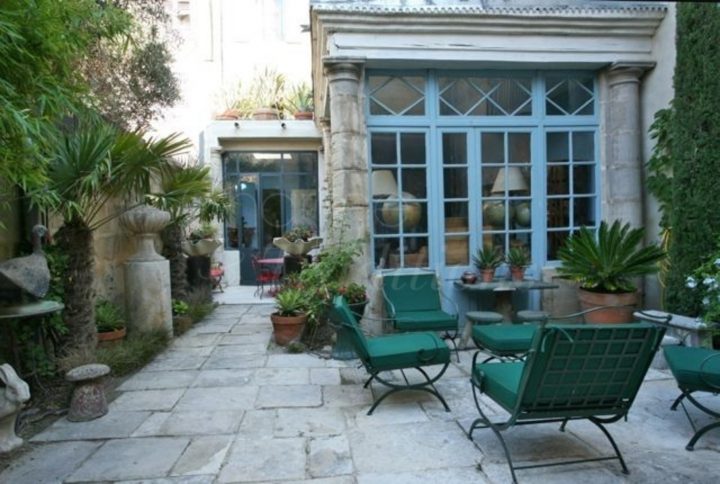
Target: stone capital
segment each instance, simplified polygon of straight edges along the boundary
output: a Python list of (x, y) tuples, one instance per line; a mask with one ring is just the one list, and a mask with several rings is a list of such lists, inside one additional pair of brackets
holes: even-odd
[(333, 83), (339, 81), (350, 81), (359, 82), (360, 78), (362, 62), (357, 59), (348, 59), (326, 59), (324, 62), (324, 71), (330, 83)]
[(612, 87), (619, 84), (632, 83), (639, 84), (641, 78), (643, 74), (655, 66), (655, 62), (624, 62), (620, 61), (614, 63), (609, 66), (608, 71), (609, 86)]

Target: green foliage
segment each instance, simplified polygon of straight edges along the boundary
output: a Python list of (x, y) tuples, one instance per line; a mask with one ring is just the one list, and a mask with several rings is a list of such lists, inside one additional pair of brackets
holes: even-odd
[(95, 319), (98, 332), (111, 332), (125, 327), (125, 318), (124, 311), (118, 305), (106, 300), (99, 300), (95, 306)]
[(293, 112), (312, 112), (314, 109), (314, 102), (312, 88), (307, 83), (303, 82), (294, 86), (293, 87), (287, 101), (289, 106), (293, 109)]
[(656, 245), (637, 248), (644, 236), (644, 229), (638, 228), (632, 229), (629, 224), (622, 225), (616, 220), (610, 227), (605, 221), (600, 226), (597, 237), (591, 229), (584, 227), (572, 234), (558, 251), (558, 257), (562, 264), (557, 270), (560, 277), (579, 282), (582, 288), (595, 292), (612, 293), (633, 292), (635, 288), (631, 278), (654, 273), (658, 270), (657, 264), (666, 254)]
[(692, 275), (687, 277), (685, 286), (689, 289), (701, 300), (702, 308), (700, 315), (705, 323), (716, 323), (720, 322), (720, 242), (715, 251), (697, 268), (693, 271)]
[(306, 305), (305, 295), (302, 290), (294, 287), (287, 287), (277, 293), (275, 298), (277, 314), (281, 316), (297, 316), (304, 312)]
[(660, 226), (662, 230), (670, 230), (670, 218), (672, 207), (672, 158), (671, 154), (672, 140), (670, 129), (672, 122), (673, 110), (669, 108), (659, 110), (655, 114), (653, 123), (650, 128), (650, 135), (656, 142), (651, 156), (646, 165), (648, 172), (646, 181), (649, 191), (658, 199), (661, 215)]
[(495, 269), (501, 265), (503, 261), (503, 255), (494, 247), (492, 248), (479, 248), (473, 258), (473, 264), (480, 270), (491, 269)]
[(512, 267), (519, 267), (524, 268), (530, 264), (530, 255), (525, 247), (513, 247), (508, 252), (505, 259), (508, 265)]
[(191, 304), (188, 309), (187, 313), (190, 317), (194, 323), (198, 322), (202, 320), (214, 311), (216, 304), (211, 302), (203, 302), (199, 303)]
[(172, 299), (172, 310), (174, 315), (182, 315), (187, 314), (189, 310), (189, 306), (185, 301)]
[(291, 242), (299, 241), (297, 240), (307, 241), (315, 235), (314, 230), (308, 225), (298, 225), (283, 234), (283, 237)]
[(717, 180), (720, 169), (720, 111), (720, 54), (720, 10), (716, 4), (694, 2), (677, 4), (677, 56), (674, 77), (675, 97), (673, 101), (673, 114), (669, 127), (672, 163), (672, 213), (670, 220), (672, 239), (670, 250), (671, 271), (668, 278), (666, 294), (666, 306), (669, 311), (682, 314), (697, 315), (703, 312), (702, 301), (698, 294), (686, 286), (686, 276), (700, 266), (707, 254), (713, 253), (720, 230), (720, 185)]
[(239, 82), (234, 86), (226, 90), (221, 94), (225, 108), (236, 110), (241, 118), (250, 118), (254, 110), (261, 108), (272, 108), (283, 110), (286, 104), (286, 76), (273, 68), (267, 66), (261, 71), (256, 72), (249, 84), (245, 87)]
[(130, 334), (121, 344), (106, 348), (98, 348), (96, 354), (98, 363), (102, 363), (108, 365), (111, 369), (112, 375), (117, 377), (127, 375), (141, 368), (147, 364), (159, 353), (167, 347), (169, 340), (168, 333), (164, 330), (153, 331)]

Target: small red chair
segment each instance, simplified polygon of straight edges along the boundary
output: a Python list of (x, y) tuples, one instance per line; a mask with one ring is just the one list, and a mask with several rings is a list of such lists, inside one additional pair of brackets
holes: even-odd
[(264, 266), (260, 264), (258, 255), (254, 255), (251, 259), (252, 265), (255, 273), (256, 285), (256, 290), (254, 295), (262, 299), (264, 292), (265, 285), (269, 285), (278, 286), (280, 279), (280, 272), (275, 270), (273, 267)]
[(222, 285), (222, 280), (224, 276), (224, 269), (222, 263), (218, 263), (218, 264), (212, 267), (210, 271), (210, 277), (213, 290), (218, 288), (222, 292), (224, 292)]

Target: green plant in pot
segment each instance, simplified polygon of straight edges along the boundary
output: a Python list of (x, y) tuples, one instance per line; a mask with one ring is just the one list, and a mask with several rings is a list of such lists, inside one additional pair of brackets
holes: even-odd
[(293, 87), (287, 102), (293, 111), (294, 118), (300, 120), (312, 120), (313, 118), (314, 105), (313, 94), (311, 87), (307, 83), (303, 82)]
[(558, 274), (562, 277), (579, 283), (578, 295), (583, 310), (601, 306), (614, 306), (613, 308), (591, 312), (585, 315), (586, 322), (629, 322), (633, 320), (632, 313), (640, 300), (633, 278), (656, 273), (659, 268), (658, 264), (665, 256), (664, 250), (654, 244), (643, 247), (639, 246), (644, 236), (644, 228), (633, 228), (628, 224), (623, 225), (617, 220), (611, 225), (602, 222), (596, 236), (593, 230), (583, 227), (569, 237), (563, 247), (558, 250), (558, 257), (562, 264), (558, 269)]
[(103, 346), (114, 345), (126, 337), (126, 324), (124, 312), (119, 306), (106, 300), (101, 300), (96, 303), (95, 310), (95, 318), (98, 335), (98, 345)]
[(306, 311), (307, 306), (304, 292), (298, 288), (290, 286), (285, 286), (275, 295), (276, 308), (276, 312), (271, 314), (275, 341), (279, 346), (285, 346), (292, 341), (298, 339), (301, 335), (308, 318)]
[(192, 317), (189, 314), (190, 307), (187, 302), (180, 300), (173, 299), (172, 303), (173, 323), (174, 335), (181, 335), (191, 327), (193, 323)]
[(479, 248), (473, 258), (473, 262), (480, 272), (481, 276), (483, 282), (490, 282), (494, 279), (495, 270), (502, 264), (503, 260), (502, 254), (495, 247), (491, 248)]
[(514, 247), (509, 250), (506, 256), (505, 260), (509, 266), (512, 280), (515, 281), (522, 281), (524, 278), (525, 269), (530, 263), (530, 255), (526, 248), (522, 247)]

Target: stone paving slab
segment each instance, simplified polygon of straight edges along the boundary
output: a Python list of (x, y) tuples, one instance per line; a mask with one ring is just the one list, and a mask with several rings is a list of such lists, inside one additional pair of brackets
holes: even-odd
[(264, 367), (267, 356), (262, 355), (219, 356), (215, 355), (211, 355), (202, 367), (204, 370), (213, 369), (237, 369), (260, 368)]
[(294, 479), (304, 479), (306, 475), (306, 441), (302, 438), (274, 439), (256, 439), (238, 438), (232, 447), (226, 463), (218, 477), (218, 482), (222, 483), (266, 481)]
[(474, 466), (470, 467), (463, 467), (448, 469), (436, 469), (413, 472), (369, 473), (361, 473), (357, 475), (357, 484), (436, 484), (440, 483), (447, 484), (484, 484), (489, 482), (482, 473)]
[(188, 332), (178, 338), (176, 338), (170, 346), (170, 348), (185, 347), (214, 347), (221, 338), (221, 335), (215, 334), (192, 334)]
[(186, 355), (177, 354), (179, 355), (166, 356), (155, 359), (144, 368), (144, 371), (163, 371), (186, 370), (196, 370), (200, 369), (208, 358), (204, 356)]
[(222, 466), (226, 455), (234, 439), (234, 436), (226, 435), (220, 435), (216, 436), (204, 436), (193, 439), (183, 454), (173, 468), (171, 472), (172, 475), (214, 475), (218, 473)]
[(244, 414), (243, 410), (192, 410), (192, 411), (158, 412), (151, 415), (132, 435), (133, 437), (150, 436), (172, 436), (195, 435), (230, 434), (236, 433)]
[(258, 393), (258, 386), (248, 386), (226, 387), (219, 387), (210, 389), (202, 388), (189, 388), (176, 405), (175, 410), (180, 411), (191, 411), (207, 409), (220, 410), (225, 410), (252, 409)]
[(263, 344), (266, 351), (269, 339), (269, 333), (261, 332), (262, 333), (240, 334), (233, 333), (222, 335), (218, 345), (237, 345), (258, 344)]
[(340, 385), (341, 381), (339, 369), (335, 368), (311, 368), (310, 371), (310, 383), (317, 385)]
[(140, 411), (144, 410), (159, 411), (172, 409), (179, 399), (185, 393), (186, 389), (180, 389), (146, 390), (124, 392), (116, 399), (110, 403), (111, 410), (128, 411)]
[(344, 413), (341, 409), (335, 408), (314, 408), (310, 409), (300, 408), (294, 408), (290, 409), (282, 408), (277, 410), (277, 416), (275, 422), (273, 435), (276, 437), (294, 437), (309, 436), (314, 437), (339, 435), (346, 430), (346, 418)]
[(13, 483), (55, 484), (62, 481), (68, 476), (86, 459), (101, 446), (101, 442), (76, 441), (72, 442), (53, 443), (36, 446), (31, 453), (25, 454), (14, 462), (10, 466), (0, 477), (0, 482)]
[(215, 480), (215, 475), (207, 475), (203, 476), (188, 476), (170, 477), (154, 479), (130, 480), (116, 481), (116, 484), (213, 484)]
[(196, 379), (201, 372), (194, 370), (188, 370), (186, 371), (164, 371), (152, 372), (140, 371), (128, 379), (117, 388), (118, 391), (151, 390), (177, 388), (188, 388)]
[(261, 368), (253, 371), (253, 381), (259, 385), (306, 385), (310, 384), (310, 370), (307, 368)]
[(135, 439), (109, 440), (75, 472), (65, 482), (77, 482), (140, 479), (166, 476), (190, 442), (188, 438), (140, 438)]
[(311, 477), (328, 477), (345, 475), (349, 475), (353, 473), (353, 466), (349, 444), (346, 435), (340, 435), (331, 437), (318, 437), (310, 439), (309, 443), (308, 458), (308, 471)]
[(31, 441), (40, 442), (70, 440), (86, 440), (105, 439), (129, 437), (136, 428), (150, 416), (150, 412), (131, 412), (113, 411), (100, 418), (86, 422), (71, 422), (64, 418), (57, 421), (46, 430), (31, 438)]
[(321, 388), (316, 385), (270, 385), (260, 387), (256, 404), (256, 408), (264, 409), (269, 408), (308, 407), (319, 407), (322, 403), (322, 395)]
[(250, 383), (253, 379), (253, 371), (248, 369), (215, 369), (213, 370), (203, 370), (199, 371), (196, 380), (192, 383), (192, 387), (207, 387), (230, 386), (242, 386)]

